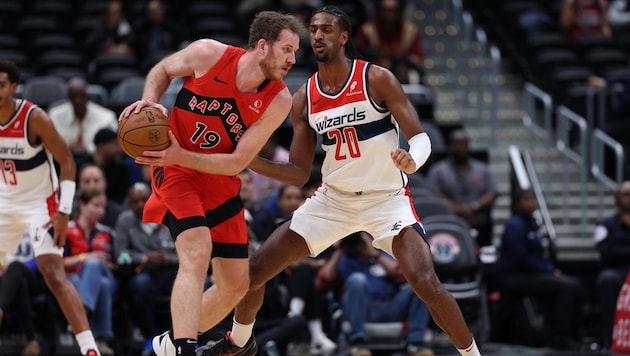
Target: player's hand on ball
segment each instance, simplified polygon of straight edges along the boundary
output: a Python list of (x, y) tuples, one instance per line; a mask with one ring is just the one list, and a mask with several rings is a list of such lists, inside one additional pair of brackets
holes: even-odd
[(185, 153), (185, 150), (181, 148), (175, 136), (170, 129), (168, 133), (170, 140), (170, 146), (164, 150), (158, 151), (144, 151), (142, 155), (135, 158), (135, 162), (140, 164), (156, 166), (167, 166), (174, 165), (182, 161), (182, 158)]
[(168, 111), (162, 104), (149, 101), (150, 100), (139, 100), (129, 105), (124, 109), (123, 109), (119, 117), (119, 123), (123, 119), (129, 116), (132, 112), (139, 113), (142, 108), (147, 107), (153, 107), (158, 109), (166, 116), (168, 116)]
[(391, 157), (394, 164), (398, 169), (408, 174), (413, 174), (416, 170), (416, 164), (414, 160), (410, 154), (405, 150), (399, 148), (391, 152)]

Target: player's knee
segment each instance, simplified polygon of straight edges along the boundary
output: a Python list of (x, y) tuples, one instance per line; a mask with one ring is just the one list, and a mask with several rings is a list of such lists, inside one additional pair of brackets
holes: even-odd
[(265, 268), (267, 266), (256, 266), (250, 264), (249, 271), (249, 290), (256, 290), (262, 288), (267, 282), (278, 274)]
[(48, 287), (53, 293), (58, 290), (59, 290), (63, 287), (67, 280), (66, 276), (65, 271), (57, 269), (54, 265), (48, 264), (44, 264), (38, 267)]
[(249, 288), (250, 283), (248, 278), (237, 278), (239, 279), (229, 280), (231, 281), (218, 289), (223, 290), (223, 296), (229, 300), (238, 301), (244, 297), (247, 292)]
[(250, 290), (256, 290), (263, 287), (264, 286), (266, 282), (262, 277), (260, 274), (258, 274), (252, 273), (254, 274), (250, 274), (249, 287)]
[(209, 254), (205, 252), (196, 250), (186, 251), (185, 256), (180, 255), (179, 260), (179, 269), (180, 273), (188, 273), (201, 274), (206, 275), (210, 260)]
[(420, 297), (425, 303), (429, 304), (433, 301), (438, 301), (443, 297), (442, 293), (444, 289), (441, 285), (439, 280), (435, 274), (426, 272), (422, 272), (414, 275), (413, 277), (408, 279), (410, 284)]

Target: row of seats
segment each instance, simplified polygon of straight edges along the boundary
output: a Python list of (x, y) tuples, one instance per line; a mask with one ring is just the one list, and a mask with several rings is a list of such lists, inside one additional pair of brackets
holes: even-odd
[[(594, 126), (609, 132), (609, 127), (616, 127), (615, 104), (623, 99), (622, 94), (630, 89), (617, 86), (598, 89), (588, 82), (594, 77), (606, 78), (609, 82), (622, 78), (630, 78), (630, 33), (627, 29), (619, 28), (613, 29), (613, 36), (593, 35), (578, 37), (570, 41), (560, 27), (559, 16), (562, 1), (524, 0), (501, 1), (497, 0), (479, 0), (469, 5), (489, 34), (491, 39), (497, 42), (512, 63), (512, 69), (526, 81), (534, 84), (551, 95), (555, 105), (564, 105), (589, 121)], [(547, 22), (536, 16), (547, 14)]]
[[(101, 105), (109, 107), (118, 112), (121, 109), (141, 97), (144, 84), (144, 76), (128, 73), (123, 70), (117, 82), (110, 87), (99, 84), (89, 84), (87, 90), (91, 100)], [(66, 82), (70, 77), (66, 78), (62, 76), (50, 75), (29, 77), (18, 87), (17, 96), (31, 100), (46, 109), (55, 104), (66, 99)], [(433, 149), (439, 151), (446, 151), (445, 135), (433, 120), (436, 98), (434, 90), (428, 86), (420, 84), (410, 84), (403, 87), (419, 114), (423, 122), (423, 126), (431, 138)], [(294, 68), (285, 79), (285, 82), (292, 93), (299, 89), (313, 72)], [(161, 101), (169, 110), (174, 103), (177, 92), (181, 86), (184, 78), (178, 78), (170, 85)], [(407, 149), (407, 141), (401, 136), (401, 146)]]
[[(0, 57), (14, 61), (22, 69), (25, 79), (34, 76), (54, 75), (67, 79), (74, 76), (81, 76), (88, 80), (103, 85), (110, 91), (122, 78), (145, 75), (152, 65), (169, 53), (137, 53), (129, 55), (101, 55), (95, 58), (86, 45), (87, 37), (102, 23), (107, 0), (96, 0), (87, 2), (71, 0), (40, 0), (24, 1), (0, 0)], [(234, 19), (234, 3), (197, 1), (183, 7), (170, 0), (163, 0), (169, 18), (180, 31), (181, 42), (203, 37), (213, 37), (238, 46), (247, 41), (237, 30), (237, 23)], [(126, 19), (133, 25), (143, 18), (146, 1), (142, 0), (124, 1)], [(179, 20), (186, 21), (186, 26), (176, 25)]]
[[(125, 107), (135, 101), (141, 99), (144, 86), (145, 78), (141, 76), (131, 76), (121, 80), (110, 92), (107, 88), (99, 84), (88, 84), (86, 89), (89, 99), (101, 105), (107, 107), (118, 113)], [(31, 77), (23, 84), (19, 85), (15, 96), (19, 98), (24, 98), (32, 101), (46, 110), (67, 100), (67, 86), (66, 81), (62, 78), (54, 76), (44, 76), (40, 77)], [(177, 94), (184, 80), (180, 78), (173, 81), (167, 89), (160, 102), (170, 111), (175, 101)]]
[[(106, 7), (107, 0), (92, 0), (88, 1), (72, 0), (28, 0), (24, 1), (0, 0), (0, 29), (4, 32), (14, 31), (26, 36), (47, 31), (75, 33), (79, 36), (100, 21)], [(171, 0), (163, 0), (171, 17), (185, 18), (193, 24), (200, 20), (207, 18), (216, 18), (228, 21), (234, 10), (234, 3), (221, 1), (206, 1), (200, 0), (192, 2), (186, 6), (178, 6), (178, 2)], [(142, 0), (124, 1), (126, 18), (133, 20), (142, 17), (144, 13), (146, 1)]]

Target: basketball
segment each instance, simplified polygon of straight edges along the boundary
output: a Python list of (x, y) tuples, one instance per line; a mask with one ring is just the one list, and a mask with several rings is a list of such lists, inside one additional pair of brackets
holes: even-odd
[(124, 152), (128, 155), (133, 158), (140, 155), (146, 150), (157, 151), (165, 149), (170, 146), (170, 140), (168, 136), (168, 132), (170, 128), (170, 124), (167, 117), (158, 108), (145, 107), (138, 113), (132, 113), (125, 119), (120, 122), (118, 128), (118, 140)]

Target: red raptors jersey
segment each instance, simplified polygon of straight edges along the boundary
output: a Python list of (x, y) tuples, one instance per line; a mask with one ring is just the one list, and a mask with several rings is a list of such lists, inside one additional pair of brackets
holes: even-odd
[(207, 153), (228, 153), (233, 151), (238, 141), (246, 129), (262, 115), (278, 92), (287, 86), (281, 81), (269, 81), (264, 88), (256, 93), (242, 93), (237, 89), (235, 80), (238, 61), (245, 52), (245, 49), (229, 46), (219, 61), (204, 75), (198, 78), (188, 77), (178, 95), (170, 118), (172, 130), (182, 147), (192, 151)]
[[(225, 53), (213, 67), (204, 75), (198, 78), (188, 77), (178, 95), (170, 117), (171, 128), (181, 146), (188, 150), (203, 153), (228, 153), (233, 152), (240, 138), (248, 127), (260, 118), (276, 95), (287, 86), (281, 81), (269, 81), (262, 85), (257, 93), (242, 93), (237, 89), (235, 80), (238, 63), (245, 50), (228, 45)], [(240, 187), (240, 178), (233, 176), (208, 174), (179, 166), (154, 167), (152, 183), (153, 192), (146, 204), (143, 213), (143, 221), (150, 222), (163, 223), (168, 210), (178, 221), (190, 217), (204, 216), (212, 230), (213, 241), (247, 243), (247, 233), (242, 212), (242, 203), (238, 195)], [(227, 221), (236, 221), (236, 223), (223, 224)]]

